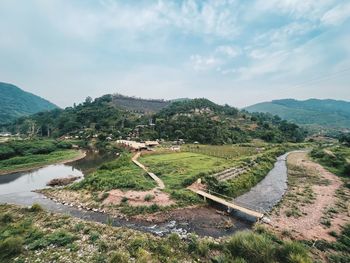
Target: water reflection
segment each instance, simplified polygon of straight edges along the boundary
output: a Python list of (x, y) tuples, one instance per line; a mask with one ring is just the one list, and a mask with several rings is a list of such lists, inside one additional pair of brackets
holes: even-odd
[(100, 154), (96, 153), (88, 152), (85, 158), (71, 163), (63, 164), (51, 165), (41, 168), (29, 171), (9, 174), (0, 176), (0, 195), (5, 195), (13, 193), (28, 192), (39, 189), (46, 188), (46, 184), (51, 180), (56, 178), (75, 177), (81, 177), (94, 171), (105, 161), (109, 161), (115, 158), (115, 156), (111, 154)]

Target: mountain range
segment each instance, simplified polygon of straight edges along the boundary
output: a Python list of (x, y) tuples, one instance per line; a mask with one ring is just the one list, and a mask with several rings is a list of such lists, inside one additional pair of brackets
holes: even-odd
[(302, 101), (293, 99), (284, 99), (282, 100), (275, 100), (268, 102), (263, 102), (245, 108), (246, 111), (251, 112), (259, 112), (268, 113), (279, 116), (283, 119), (290, 121), (297, 124), (313, 127), (340, 128), (350, 129), (350, 102), (338, 100), (326, 99), (310, 99)]
[(56, 106), (56, 105), (40, 97), (25, 91), (11, 84), (0, 82), (0, 124), (8, 123), (18, 118), (23, 116), (27, 116), (38, 112), (51, 110), (59, 107)]

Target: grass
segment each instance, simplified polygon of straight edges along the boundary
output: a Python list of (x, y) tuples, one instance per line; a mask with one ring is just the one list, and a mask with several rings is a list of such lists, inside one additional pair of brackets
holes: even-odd
[[(214, 145), (203, 145), (187, 144), (182, 146), (182, 151), (203, 154), (219, 158), (234, 159), (238, 159), (244, 157), (251, 156), (257, 154), (265, 149), (264, 147), (258, 147), (255, 145), (248, 144), (240, 145), (224, 145), (220, 146)], [(266, 144), (265, 147), (267, 146)]]
[(196, 153), (184, 152), (179, 153), (157, 154), (145, 155), (140, 158), (140, 162), (142, 163), (163, 180), (167, 189), (181, 189), (191, 184), (199, 176), (215, 172), (230, 167), (230, 161), (222, 158), (214, 157)]
[(125, 154), (116, 160), (105, 164), (100, 167), (96, 172), (83, 178), (85, 179), (72, 185), (70, 188), (74, 190), (86, 189), (90, 191), (108, 191), (113, 189), (132, 190), (149, 190), (155, 187), (156, 183), (142, 170), (133, 163), (132, 163), (130, 154)]
[[(48, 213), (44, 211), (32, 212), (25, 208), (7, 205), (0, 205), (0, 262), (105, 262), (247, 262), (306, 262), (311, 262), (307, 247), (297, 242), (284, 242), (278, 239), (271, 234), (264, 232), (257, 232), (249, 231), (239, 232), (230, 237), (215, 240), (211, 238), (201, 238), (193, 234), (188, 235), (186, 239), (182, 239), (176, 234), (171, 234), (165, 237), (157, 237), (153, 235), (125, 228), (117, 228), (106, 225), (85, 221), (63, 215)], [(7, 215), (6, 221), (3, 216)]]
[(139, 161), (149, 168), (154, 173), (163, 180), (166, 188), (165, 191), (169, 193), (173, 199), (177, 200), (177, 206), (184, 206), (199, 203), (202, 201), (198, 196), (185, 188), (193, 183), (197, 178), (202, 177), (208, 174), (211, 174), (229, 167), (230, 165), (230, 161), (223, 158), (214, 157), (196, 153), (184, 152), (178, 153), (151, 154), (142, 156)]
[(47, 165), (63, 161), (72, 159), (80, 155), (80, 152), (75, 150), (60, 150), (45, 154), (33, 154), (25, 156), (20, 156), (14, 157), (0, 161), (0, 174), (11, 173), (20, 170), (36, 168)]
[(289, 150), (294, 148), (295, 146), (290, 147), (278, 146), (265, 151), (260, 154), (255, 155), (250, 158), (244, 158), (245, 160), (240, 159), (239, 165), (245, 165), (249, 167), (253, 159), (255, 165), (250, 167), (247, 171), (240, 175), (232, 179), (225, 181), (220, 181), (216, 178), (209, 176), (207, 176), (205, 180), (210, 190), (232, 197), (236, 197), (248, 191), (265, 177), (268, 173), (273, 167), (274, 163), (276, 162), (276, 158)]
[(313, 150), (310, 154), (312, 158), (323, 166), (331, 172), (346, 179), (350, 179), (350, 147), (340, 146), (333, 146), (335, 147), (323, 148), (317, 148)]

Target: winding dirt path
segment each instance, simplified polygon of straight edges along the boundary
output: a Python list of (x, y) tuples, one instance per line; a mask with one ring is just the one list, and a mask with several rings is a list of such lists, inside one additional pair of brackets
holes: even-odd
[[(317, 240), (322, 239), (330, 241), (334, 240), (334, 237), (330, 236), (328, 232), (335, 231), (339, 231), (342, 225), (350, 221), (349, 211), (339, 211), (326, 219), (331, 223), (328, 227), (321, 223), (325, 218), (330, 208), (334, 209), (338, 209), (336, 204), (340, 201), (337, 196), (337, 190), (341, 188), (343, 183), (340, 178), (328, 171), (320, 165), (312, 161), (308, 158), (307, 153), (292, 153), (288, 158), (289, 165), (303, 172), (294, 178), (295, 183), (289, 187), (286, 195), (275, 214), (271, 215), (271, 220), (272, 228), (278, 232), (289, 231), (291, 235), (299, 239), (306, 239)], [(298, 216), (288, 216), (288, 210), (291, 210), (293, 206), (301, 212)], [(289, 171), (289, 177), (296, 176)], [(299, 196), (306, 201), (300, 202)], [(302, 193), (307, 193), (309, 196), (302, 196)], [(346, 207), (350, 207), (347, 203)]]

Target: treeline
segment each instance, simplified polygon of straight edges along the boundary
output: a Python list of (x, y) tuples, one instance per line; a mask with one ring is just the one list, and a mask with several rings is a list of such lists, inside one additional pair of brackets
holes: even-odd
[(4, 127), (11, 132), (24, 134), (30, 137), (43, 136), (56, 138), (69, 135), (83, 139), (90, 139), (97, 136), (102, 141), (109, 137), (113, 139), (124, 138), (130, 138), (134, 140), (153, 140), (157, 139), (174, 140), (183, 139), (187, 142), (196, 142), (210, 144), (220, 144), (243, 143), (257, 138), (270, 142), (301, 142), (305, 137), (305, 132), (296, 125), (287, 122), (268, 114), (250, 114), (226, 105), (222, 106), (205, 99), (199, 99), (179, 101), (174, 102), (156, 114), (148, 115), (128, 111), (116, 106), (112, 95), (106, 95), (94, 100), (88, 97), (85, 102), (63, 110), (58, 109), (47, 112), (43, 112), (27, 117), (21, 118)]
[[(49, 112), (43, 112), (27, 117), (20, 118), (11, 124), (6, 126), (6, 129), (14, 133), (18, 132), (30, 136), (35, 136), (35, 135), (52, 137), (56, 138), (65, 135), (77, 135), (83, 132), (85, 137), (91, 136), (96, 133), (103, 133), (107, 134), (112, 133), (118, 136), (127, 136), (128, 134), (138, 123), (142, 123), (143, 120), (131, 113), (120, 110), (112, 105), (112, 95), (106, 95), (94, 100), (88, 97), (83, 103), (69, 107), (63, 110), (59, 109), (53, 110)], [(144, 123), (148, 123), (146, 119)]]

